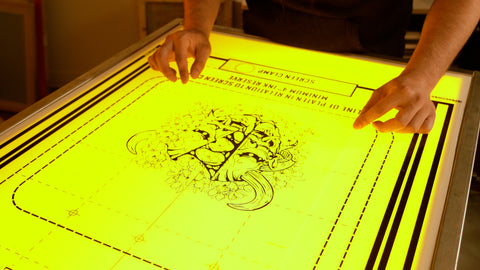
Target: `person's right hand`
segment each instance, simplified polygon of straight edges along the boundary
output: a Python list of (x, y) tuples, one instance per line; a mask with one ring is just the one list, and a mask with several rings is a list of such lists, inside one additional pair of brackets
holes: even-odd
[(204, 68), (207, 60), (211, 52), (211, 47), (207, 35), (197, 30), (184, 30), (168, 35), (163, 45), (153, 54), (148, 59), (150, 65), (153, 69), (161, 72), (171, 81), (175, 82), (177, 79), (175, 69), (171, 68), (169, 62), (175, 61), (177, 65), (182, 83), (187, 83), (189, 78), (187, 57), (191, 57), (195, 58), (194, 62), (191, 67), (190, 72), (191, 77), (195, 79), (199, 76), (201, 72)]
[[(354, 123), (354, 129), (360, 129), (371, 124), (380, 132), (418, 133), (427, 133), (433, 128), (436, 111), (434, 103), (430, 100), (430, 94), (432, 86), (428, 87), (422, 76), (416, 78), (409, 74), (402, 74), (395, 78), (374, 91), (371, 97)], [(376, 120), (393, 109), (399, 110), (394, 118), (383, 121)]]

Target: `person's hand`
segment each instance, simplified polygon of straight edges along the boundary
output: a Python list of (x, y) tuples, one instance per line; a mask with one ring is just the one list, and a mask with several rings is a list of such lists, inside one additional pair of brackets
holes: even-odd
[(183, 30), (172, 34), (167, 37), (163, 45), (153, 54), (148, 59), (150, 65), (153, 69), (161, 72), (171, 81), (175, 82), (177, 78), (176, 75), (176, 71), (170, 67), (169, 62), (175, 61), (177, 65), (182, 83), (187, 83), (189, 78), (187, 57), (194, 57), (195, 60), (191, 67), (190, 74), (192, 78), (197, 78), (203, 69), (211, 52), (211, 47), (207, 35), (198, 30)]
[[(432, 129), (435, 118), (435, 107), (430, 98), (430, 90), (423, 85), (421, 80), (416, 80), (406, 75), (402, 75), (390, 81), (381, 87), (374, 91), (371, 97), (354, 123), (354, 129), (361, 129), (371, 123), (378, 131), (383, 132), (416, 133), (427, 133)], [(392, 110), (397, 108), (398, 112), (395, 117), (384, 122), (375, 120)]]

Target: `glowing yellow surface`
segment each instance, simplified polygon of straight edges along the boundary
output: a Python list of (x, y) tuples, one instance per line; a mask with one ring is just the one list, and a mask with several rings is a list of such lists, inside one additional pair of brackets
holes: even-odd
[(424, 267), (430, 263), (453, 160), (453, 155), (470, 79), (465, 75), (453, 74), (444, 78), (432, 95), (437, 102), (437, 119), (433, 131), (427, 136), (407, 134), (380, 134), (370, 127), (356, 132), (351, 125), (373, 90), (398, 74), (402, 68), (394, 64), (295, 49), (214, 32), (212, 39), (214, 51), (201, 77), (186, 84), (168, 82), (160, 74), (149, 69), (146, 58), (153, 48), (148, 48), (101, 76), (90, 86), (84, 87), (46, 108), (39, 120), (11, 134), (2, 134), (0, 181), (0, 269), (207, 269), (343, 269)]

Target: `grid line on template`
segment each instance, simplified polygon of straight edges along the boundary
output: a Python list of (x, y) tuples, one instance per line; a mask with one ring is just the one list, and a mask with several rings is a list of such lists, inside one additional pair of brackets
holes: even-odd
[[(0, 245), (0, 249), (7, 251), (9, 253), (13, 254), (18, 257), (20, 257), (21, 260), (25, 260), (41, 267), (45, 269), (49, 269), (49, 267), (45, 265), (40, 265), (42, 264), (38, 261), (32, 259), (24, 255), (19, 252), (7, 247)], [(11, 269), (6, 267), (5, 267), (5, 269)]]
[(386, 154), (383, 160), (380, 168), (371, 189), (368, 197), (365, 203), (360, 216), (357, 222), (352, 236), (350, 240), (348, 245), (341, 262), (338, 268), (339, 269), (341, 268), (345, 260), (350, 248), (353, 241), (358, 228), (363, 217), (372, 195), (375, 189), (376, 185), (383, 170), (383, 168), (392, 148), (393, 144), (395, 140), (395, 136), (392, 132), (392, 140), (390, 144)]
[[(336, 227), (348, 202), (353, 190), (355, 187), (366, 164), (375, 145), (378, 138), (378, 131), (376, 131), (376, 134), (368, 152), (360, 168), (349, 192), (347, 195), (342, 207), (331, 229), (316, 261), (313, 267), (313, 270), (317, 269), (319, 263), (323, 254), (324, 253)], [(395, 140), (393, 133), (392, 133), (392, 140), (386, 153), (381, 165), (369, 194), (366, 202), (360, 215), (347, 247), (338, 268), (341, 268), (346, 257), (348, 253), (349, 249), (357, 231), (358, 226), (359, 226), (369, 202), (372, 194), (376, 186), (376, 184), (383, 169), (385, 163), (389, 155)]]
[[(151, 91), (154, 87), (166, 81), (163, 80), (158, 82), (144, 92), (124, 107), (102, 123), (97, 127), (61, 153), (34, 173), (20, 184), (16, 187), (12, 195), (12, 202), (15, 207), (25, 213), (40, 219), (58, 227), (90, 240), (128, 256), (162, 269), (169, 270), (169, 269), (146, 259), (144, 259), (129, 252), (125, 251), (82, 233), (45, 218), (22, 208), (16, 203), (15, 198), (16, 193), (19, 189), (22, 186), (47, 167), (81, 142), (96, 131), (101, 127), (124, 111), (127, 108)], [(28, 165), (32, 163), (62, 142), (85, 126), (89, 123), (125, 98), (149, 81), (159, 78), (160, 77), (155, 77), (143, 82), (107, 107), (79, 127), (63, 138), (53, 146), (47, 149), (27, 164)], [(14, 173), (10, 178), (14, 175)]]

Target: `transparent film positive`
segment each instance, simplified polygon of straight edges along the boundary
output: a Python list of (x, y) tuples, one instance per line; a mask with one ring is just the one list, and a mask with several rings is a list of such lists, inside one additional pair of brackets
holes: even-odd
[(354, 131), (352, 124), (373, 91), (401, 71), (400, 66), (355, 58), (301, 50), (219, 33), (212, 33), (213, 52), (201, 76), (184, 84), (171, 82), (148, 66), (147, 59), (160, 41), (127, 59), (86, 87), (70, 95), (69, 100), (52, 104), (38, 119), (9, 137), (1, 138), (0, 163), (0, 269), (207, 269), (361, 269), (420, 267), (431, 260), (453, 159), (451, 155), (463, 110), (469, 79), (461, 75), (445, 76), (433, 93), (437, 114), (435, 126), (429, 135), (381, 133), (370, 127)]

